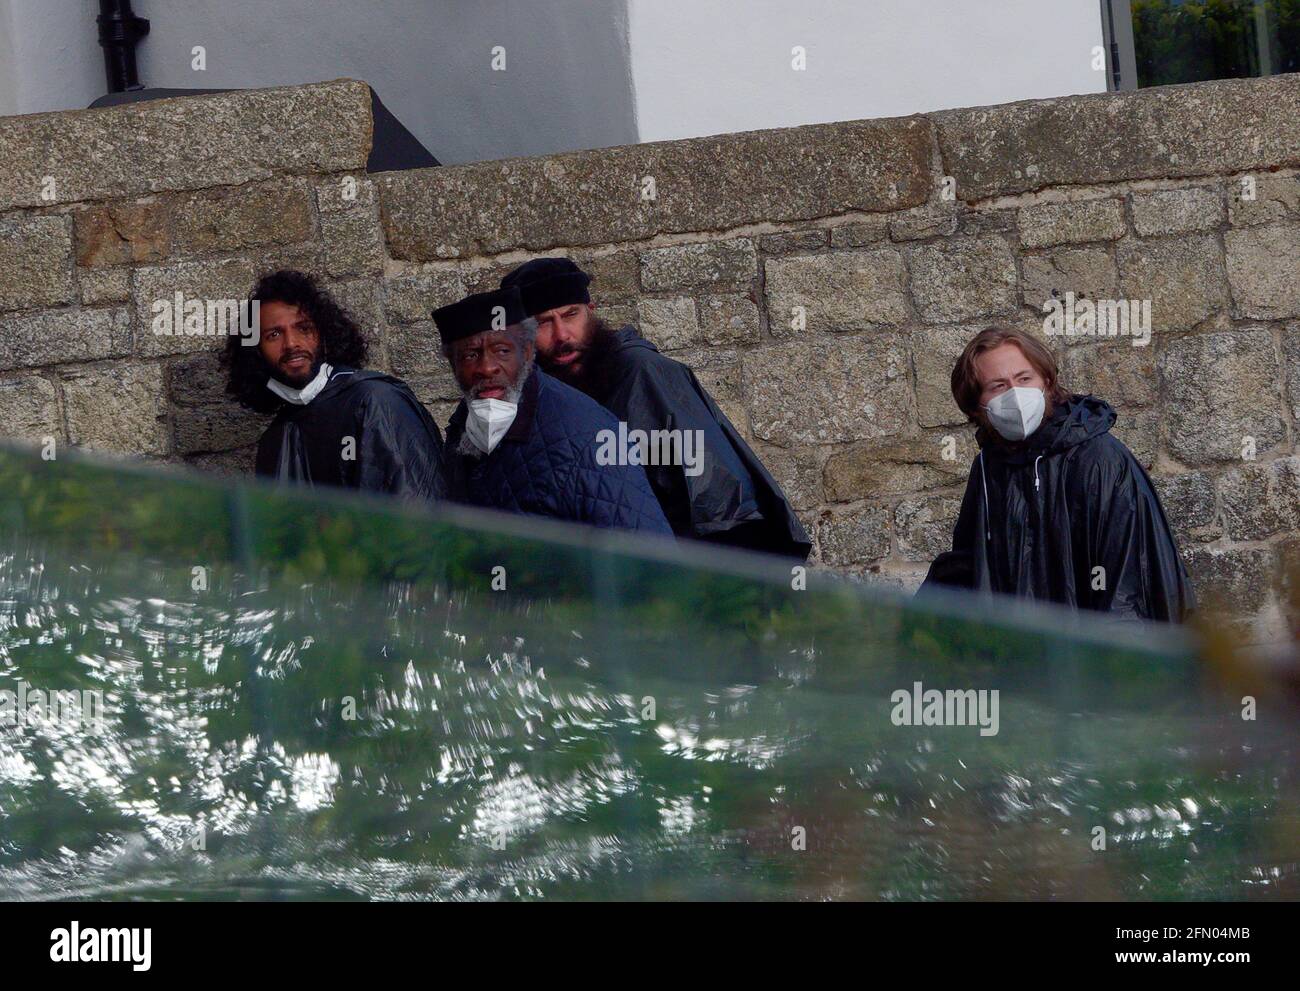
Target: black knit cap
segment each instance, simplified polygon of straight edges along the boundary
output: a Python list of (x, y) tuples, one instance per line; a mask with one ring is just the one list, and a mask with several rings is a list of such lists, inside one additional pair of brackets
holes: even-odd
[(525, 310), (531, 316), (553, 309), (577, 303), (589, 303), (591, 299), (589, 291), (590, 277), (568, 258), (560, 257), (533, 259), (519, 266), (504, 277), (501, 283), (502, 288), (518, 287)]
[[(491, 330), (520, 323), (527, 317), (518, 290), (513, 287), (469, 295), (460, 301), (434, 310), (432, 314), (444, 344)], [(498, 323), (494, 329), (494, 320)]]

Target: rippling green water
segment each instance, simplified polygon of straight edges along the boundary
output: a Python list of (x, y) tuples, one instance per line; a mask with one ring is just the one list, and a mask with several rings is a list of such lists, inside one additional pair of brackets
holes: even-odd
[[(624, 537), (453, 511), (436, 516), (402, 515), (386, 504), (282, 492), (0, 452), (0, 688), (102, 691), (103, 722), (52, 721), (0, 729), (0, 898), (394, 899), (637, 898), (1294, 898), (1300, 851), (1295, 733), (1281, 688), (1260, 683), (1260, 719), (1242, 721), (1239, 684), (1220, 687), (1181, 635), (1115, 632), (1061, 615), (943, 600), (927, 606), (813, 573), (798, 591), (786, 566), (715, 552), (671, 552)], [(894, 726), (889, 695), (918, 682), (934, 688), (999, 690), (999, 729)]]

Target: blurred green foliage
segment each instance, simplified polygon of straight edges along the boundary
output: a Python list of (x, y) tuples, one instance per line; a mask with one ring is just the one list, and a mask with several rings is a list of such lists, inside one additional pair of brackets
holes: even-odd
[[(615, 534), (574, 530), (535, 535), (507, 518), (408, 512), (361, 498), (149, 472), (0, 451), (0, 685), (103, 686), (112, 716), (102, 736), (29, 732), (0, 754), (0, 896), (634, 898), (1235, 897), (1286, 894), (1258, 873), (1294, 863), (1295, 778), (1271, 736), (1208, 693), (1186, 643), (1153, 632), (1142, 645), (1056, 613), (1054, 628), (1018, 620), (1015, 609), (912, 600), (810, 572), (807, 591), (792, 590), (786, 565), (658, 551)], [(1000, 734), (892, 725), (889, 693), (919, 680), (927, 687), (976, 686), (1003, 691)], [(1100, 821), (1113, 833), (1113, 854), (1098, 857), (1088, 833)], [(792, 853), (792, 826), (808, 829), (808, 852)], [(492, 590), (492, 568), (505, 567), (507, 590)], [(201, 825), (208, 845), (200, 854), (187, 844)], [(207, 588), (191, 587), (192, 568), (207, 568)], [(489, 842), (499, 826), (509, 833), (503, 849)]]
[(1132, 0), (1134, 42), (1139, 85), (1143, 87), (1260, 75), (1258, 35), (1261, 18), (1267, 31), (1273, 73), (1300, 72), (1300, 0)]

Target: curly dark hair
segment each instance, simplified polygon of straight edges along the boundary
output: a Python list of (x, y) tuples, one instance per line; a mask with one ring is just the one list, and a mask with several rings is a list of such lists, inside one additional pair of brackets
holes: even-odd
[[(368, 356), (368, 347), (359, 327), (347, 312), (308, 274), (292, 270), (279, 270), (261, 277), (248, 298), (262, 303), (273, 301), (300, 307), (311, 319), (321, 336), (323, 360), (333, 365), (360, 369), (364, 367)], [(278, 410), (283, 401), (265, 387), (271, 373), (258, 348), (243, 344), (240, 335), (227, 338), (223, 361), (229, 376), (226, 391), (247, 408), (263, 414)]]

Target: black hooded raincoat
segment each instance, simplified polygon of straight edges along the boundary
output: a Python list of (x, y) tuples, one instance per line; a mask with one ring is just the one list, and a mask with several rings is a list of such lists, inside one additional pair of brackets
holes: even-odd
[[(307, 406), (284, 403), (257, 445), (256, 474), (289, 482), (339, 486), (389, 494), (412, 501), (433, 501), (447, 497), (441, 434), (436, 423), (404, 382), (382, 373), (335, 367), (325, 388)], [(345, 448), (346, 438), (352, 438), (351, 451)]]
[(923, 586), (946, 585), (1052, 602), (1139, 619), (1180, 622), (1195, 605), (1194, 593), (1151, 479), (1126, 446), (1109, 433), (1117, 415), (1107, 403), (1094, 397), (1076, 395), (1059, 407), (1023, 442), (1009, 444), (981, 429), (975, 435), (982, 450), (973, 465), (954, 531), (952, 549), (934, 560)]

